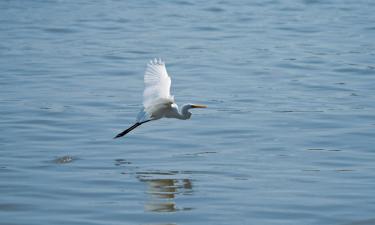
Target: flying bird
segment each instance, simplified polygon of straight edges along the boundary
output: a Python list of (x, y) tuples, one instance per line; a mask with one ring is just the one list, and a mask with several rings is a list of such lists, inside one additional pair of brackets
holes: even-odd
[(171, 79), (167, 72), (164, 62), (160, 59), (155, 59), (148, 62), (146, 70), (144, 76), (144, 86), (145, 86), (143, 94), (143, 107), (138, 114), (136, 119), (136, 123), (127, 129), (120, 133), (113, 138), (118, 138), (123, 136), (139, 126), (143, 124), (151, 121), (160, 119), (164, 117), (169, 118), (174, 118), (182, 120), (186, 120), (191, 118), (192, 113), (188, 111), (193, 108), (204, 108), (208, 107), (204, 105), (190, 104), (185, 104), (179, 109), (178, 105), (175, 103), (174, 98), (170, 93)]

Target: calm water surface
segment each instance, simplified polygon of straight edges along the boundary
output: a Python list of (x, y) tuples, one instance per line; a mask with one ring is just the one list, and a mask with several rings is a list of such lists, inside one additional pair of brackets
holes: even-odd
[[(375, 44), (375, 2), (370, 0), (238, 1), (27, 1), (0, 1), (0, 225), (90, 224), (113, 225), (133, 224), (148, 225), (185, 224), (260, 224), (264, 225), (285, 224), (313, 224), (364, 225), (375, 224)], [(195, 110), (192, 119), (187, 121), (163, 120), (146, 124), (124, 138), (113, 140), (115, 134), (132, 124), (141, 105), (144, 69), (147, 61), (154, 57), (163, 57), (172, 78), (172, 91), (178, 103), (192, 102), (209, 105), (207, 110)]]

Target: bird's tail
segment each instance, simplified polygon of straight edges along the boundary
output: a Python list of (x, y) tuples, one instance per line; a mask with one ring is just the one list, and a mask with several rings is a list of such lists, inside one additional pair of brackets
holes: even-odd
[(127, 129), (120, 133), (115, 136), (114, 139), (121, 137), (125, 135), (131, 131), (144, 123), (151, 121), (152, 120), (145, 120), (147, 121), (139, 122), (138, 122), (133, 125)]

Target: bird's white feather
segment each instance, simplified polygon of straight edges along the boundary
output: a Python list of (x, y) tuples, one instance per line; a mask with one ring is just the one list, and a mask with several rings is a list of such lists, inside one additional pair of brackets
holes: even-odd
[(115, 136), (115, 138), (122, 137), (142, 124), (151, 121), (160, 119), (164, 117), (169, 118), (175, 118), (183, 120), (190, 119), (191, 115), (188, 109), (195, 108), (204, 108), (207, 106), (199, 105), (187, 104), (183, 105), (181, 111), (178, 108), (177, 104), (174, 103), (174, 99), (170, 93), (171, 79), (168, 74), (164, 62), (160, 59), (154, 59), (147, 64), (147, 66), (144, 77), (144, 81), (145, 87), (143, 95), (143, 107), (137, 116), (136, 123), (127, 129)]
[(144, 84), (145, 86), (143, 96), (143, 105), (145, 109), (152, 107), (155, 103), (160, 101), (160, 99), (169, 100), (173, 103), (173, 96), (170, 95), (171, 79), (168, 74), (166, 69), (165, 64), (161, 59), (155, 59), (148, 62), (144, 77)]

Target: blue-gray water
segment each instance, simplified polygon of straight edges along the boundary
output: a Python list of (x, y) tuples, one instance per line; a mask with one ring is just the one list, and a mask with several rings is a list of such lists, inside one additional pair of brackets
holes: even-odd
[[(224, 1), (57, 1), (0, 1), (0, 225), (48, 225), (53, 224), (96, 225), (230, 224), (295, 225), (335, 224), (340, 225), (367, 225), (375, 223), (375, 44), (375, 2), (370, 0)], [(121, 139), (112, 140), (113, 136), (132, 124), (141, 105), (145, 64), (153, 57), (162, 57), (172, 78), (172, 91), (179, 104), (187, 102), (206, 104), (208, 109), (194, 110), (191, 121), (161, 120), (146, 124)]]

